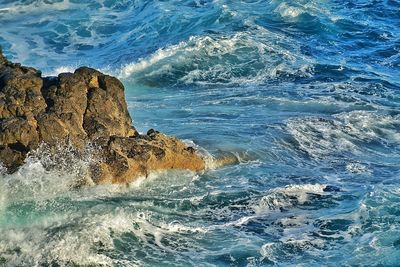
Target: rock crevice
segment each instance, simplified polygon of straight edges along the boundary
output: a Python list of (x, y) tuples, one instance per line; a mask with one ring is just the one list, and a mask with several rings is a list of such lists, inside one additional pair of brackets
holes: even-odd
[(62, 73), (55, 77), (42, 77), (41, 72), (35, 69), (10, 62), (3, 56), (0, 49), (0, 162), (11, 172), (16, 171), (23, 163), (28, 154), (44, 143), (51, 147), (65, 143), (71, 144), (79, 150), (83, 150), (87, 144), (94, 144), (98, 149), (95, 156), (96, 162), (91, 169), (92, 179), (97, 183), (112, 183), (129, 182), (139, 176), (144, 175), (153, 170), (172, 169), (186, 169), (197, 171), (205, 168), (204, 160), (200, 157), (192, 147), (188, 147), (181, 141), (173, 137), (169, 137), (151, 129), (146, 135), (140, 135), (133, 126), (125, 100), (123, 84), (116, 78), (102, 73), (94, 69), (83, 67), (78, 69), (73, 73)]

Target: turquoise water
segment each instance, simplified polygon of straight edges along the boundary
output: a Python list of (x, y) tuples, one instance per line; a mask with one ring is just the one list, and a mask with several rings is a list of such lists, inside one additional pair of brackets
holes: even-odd
[(210, 157), (229, 152), (240, 157), (240, 164), (209, 170), (203, 173), (179, 172), (155, 173), (128, 186), (111, 186), (74, 189), (69, 185), (86, 172), (91, 158), (76, 159), (67, 151), (59, 151), (56, 170), (46, 170), (43, 165), (56, 159), (44, 153), (42, 159), (29, 158), (20, 171), (12, 175), (3, 174), (0, 183), (0, 265), (11, 266), (353, 266), (399, 266), (400, 260), (400, 2), (393, 0), (371, 1), (356, 0), (342, 1), (259, 1), (198, 0), (194, 1), (38, 0), (1, 0), (0, 5), (0, 44), (10, 59), (41, 69), (45, 75), (52, 75), (84, 65), (95, 67), (123, 79), (130, 113), (139, 132), (153, 128), (192, 142)]

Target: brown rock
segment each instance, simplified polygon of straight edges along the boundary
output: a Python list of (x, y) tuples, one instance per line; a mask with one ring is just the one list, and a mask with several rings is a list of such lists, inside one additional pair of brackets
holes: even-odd
[(124, 94), (124, 88), (121, 82), (115, 78), (101, 73), (95, 70), (87, 68), (81, 68), (75, 71), (75, 74), (84, 77), (89, 87), (87, 97), (87, 108), (85, 113), (83, 126), (91, 139), (107, 139), (111, 136), (129, 136), (134, 135), (134, 131), (132, 128), (132, 121), (129, 115)]
[(125, 182), (133, 176), (146, 175), (150, 172), (155, 170), (172, 169), (186, 169), (194, 171), (202, 171), (205, 167), (204, 160), (197, 155), (194, 151), (190, 149), (181, 141), (172, 137), (157, 133), (153, 138), (149, 140), (145, 136), (131, 137), (112, 137), (107, 147), (104, 148), (106, 162), (112, 164), (113, 168), (106, 170), (108, 171), (98, 173), (96, 180), (117, 183)]
[(63, 73), (55, 77), (41, 77), (41, 73), (37, 70), (12, 63), (6, 60), (0, 51), (0, 162), (11, 172), (17, 170), (23, 163), (28, 153), (38, 148), (41, 143), (45, 143), (48, 147), (71, 144), (79, 151), (83, 152), (86, 145), (92, 143), (98, 148), (94, 156), (95, 160), (91, 166), (92, 179), (97, 183), (124, 183), (155, 170), (174, 169), (186, 169), (198, 171), (205, 169), (204, 161), (192, 147), (188, 147), (178, 139), (164, 135), (152, 129), (146, 135), (140, 136), (132, 125), (125, 100), (123, 84), (117, 79), (104, 74), (96, 70), (84, 67), (78, 69), (73, 73)]

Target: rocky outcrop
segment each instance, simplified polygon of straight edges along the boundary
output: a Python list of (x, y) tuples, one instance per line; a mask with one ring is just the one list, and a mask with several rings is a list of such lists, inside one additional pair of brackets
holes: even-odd
[(78, 151), (83, 150), (89, 142), (97, 148), (95, 164), (91, 167), (91, 179), (97, 183), (111, 183), (128, 182), (142, 175), (147, 175), (150, 171), (168, 169), (186, 169), (197, 171), (205, 168), (204, 160), (196, 153), (195, 149), (186, 145), (181, 141), (152, 130), (145, 135), (140, 135), (132, 125), (132, 121), (127, 109), (122, 82), (117, 79), (90, 68), (83, 67), (78, 69), (73, 73), (62, 73), (55, 77), (42, 77), (40, 71), (14, 63), (9, 62), (0, 52), (0, 162), (11, 172), (16, 171), (23, 163), (28, 154), (44, 142), (49, 147), (62, 144), (72, 144)]

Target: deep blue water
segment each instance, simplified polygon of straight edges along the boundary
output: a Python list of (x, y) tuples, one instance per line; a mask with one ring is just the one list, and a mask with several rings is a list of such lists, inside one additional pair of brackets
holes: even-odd
[(400, 2), (396, 0), (302, 1), (157, 0), (153, 1), (131, 0), (0, 0), (0, 44), (9, 59), (41, 69), (45, 75), (52, 75), (84, 65), (97, 68), (123, 79), (130, 113), (139, 132), (154, 128), (194, 143), (210, 157), (229, 152), (240, 156), (241, 164), (212, 169), (200, 174), (187, 172), (159, 173), (131, 185), (71, 189), (68, 185), (85, 171), (90, 160), (73, 159), (67, 150), (60, 152), (58, 170), (46, 171), (40, 160), (31, 157), (17, 174), (1, 176), (0, 185), (0, 265), (11, 266), (344, 266), (400, 266)]

